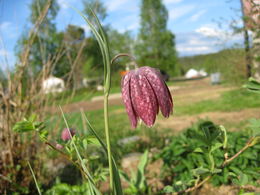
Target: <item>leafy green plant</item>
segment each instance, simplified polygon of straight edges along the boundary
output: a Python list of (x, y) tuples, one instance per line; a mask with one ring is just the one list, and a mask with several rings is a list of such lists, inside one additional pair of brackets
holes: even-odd
[[(165, 176), (171, 176), (173, 181), (174, 181), (172, 185), (165, 188), (165, 192), (188, 192), (193, 190), (209, 180), (215, 185), (228, 184), (241, 184), (239, 185), (251, 184), (256, 185), (260, 170), (257, 162), (260, 146), (255, 144), (259, 142), (259, 136), (250, 132), (226, 132), (224, 127), (216, 125), (210, 121), (201, 121), (196, 125), (177, 137), (173, 137), (172, 142), (166, 147), (162, 151), (157, 158), (162, 158), (164, 162), (164, 172)], [(256, 124), (259, 128), (259, 122), (254, 121), (251, 125), (250, 129), (255, 129)]]
[(122, 172), (121, 173), (122, 176), (129, 186), (128, 187), (125, 191), (126, 194), (137, 194), (135, 195), (147, 194), (148, 190), (148, 187), (145, 176), (145, 169), (148, 162), (148, 151), (146, 150), (142, 156), (138, 165), (137, 171), (131, 173), (131, 177), (128, 177), (128, 175), (126, 173)]
[(56, 180), (56, 182), (51, 189), (50, 189), (44, 194), (49, 195), (54, 195), (52, 194), (59, 195), (67, 195), (71, 194), (80, 195), (88, 194), (90, 193), (90, 189), (86, 182), (80, 185), (74, 185), (72, 186), (68, 184), (64, 183), (62, 183), (58, 180)]
[(252, 78), (249, 78), (248, 82), (243, 86), (246, 88), (252, 92), (260, 93), (260, 83), (258, 81), (251, 77)]

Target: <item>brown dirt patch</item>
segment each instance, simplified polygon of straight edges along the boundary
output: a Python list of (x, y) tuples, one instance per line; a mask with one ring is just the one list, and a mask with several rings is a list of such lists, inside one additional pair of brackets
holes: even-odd
[[(157, 125), (163, 128), (169, 128), (174, 130), (174, 133), (178, 132), (184, 129), (189, 127), (193, 124), (200, 119), (209, 119), (218, 124), (224, 125), (227, 123), (239, 123), (239, 122), (247, 120), (251, 118), (260, 118), (260, 112), (259, 108), (255, 108), (251, 109), (246, 109), (238, 111), (232, 112), (210, 112), (189, 116), (190, 115), (179, 116), (175, 117), (173, 116), (168, 119), (161, 119), (157, 120)], [(233, 129), (228, 129), (231, 130)]]

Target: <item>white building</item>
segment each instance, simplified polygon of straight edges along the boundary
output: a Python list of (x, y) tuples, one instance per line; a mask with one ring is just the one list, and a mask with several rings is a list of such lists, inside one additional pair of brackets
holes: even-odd
[(42, 88), (45, 94), (52, 93), (59, 93), (64, 91), (65, 89), (65, 83), (62, 79), (52, 76), (50, 76), (50, 77), (43, 81), (42, 86)]

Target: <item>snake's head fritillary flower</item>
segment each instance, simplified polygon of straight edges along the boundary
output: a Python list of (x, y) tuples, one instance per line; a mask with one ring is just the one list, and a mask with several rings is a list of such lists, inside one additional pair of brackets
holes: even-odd
[[(71, 129), (64, 128), (61, 134), (61, 138), (63, 141), (67, 141), (71, 139), (71, 137), (72, 136), (74, 136), (76, 132), (75, 130), (70, 128)], [(70, 130), (70, 134), (69, 132)], [(69, 135), (71, 134), (71, 136)]]
[(145, 66), (134, 70), (129, 71), (122, 79), (121, 84), (122, 96), (132, 127), (136, 128), (138, 120), (141, 119), (146, 125), (150, 127), (154, 124), (155, 120), (160, 108), (161, 112), (164, 117), (168, 117), (172, 113), (173, 107), (173, 103), (171, 95), (167, 86), (160, 72), (153, 68)]

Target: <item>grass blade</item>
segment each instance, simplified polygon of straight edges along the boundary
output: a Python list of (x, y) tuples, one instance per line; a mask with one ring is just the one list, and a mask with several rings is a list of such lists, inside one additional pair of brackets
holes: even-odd
[(29, 167), (34, 180), (38, 193), (40, 195), (42, 194), (37, 181), (33, 170), (31, 166), (29, 161), (27, 162)]
[[(75, 150), (79, 161), (80, 161), (81, 165), (82, 168), (87, 176), (88, 180), (87, 180), (89, 183), (91, 188), (94, 189), (95, 193), (95, 194), (100, 195), (101, 195), (101, 194), (97, 188), (96, 187), (93, 179), (84, 163), (82, 158), (74, 141), (72, 138), (72, 136), (70, 132), (71, 131), (68, 131), (70, 135), (72, 144)], [(62, 116), (66, 125), (66, 128), (69, 129), (69, 126), (63, 111), (61, 107), (59, 105), (62, 115)]]
[[(122, 195), (123, 193), (122, 189), (121, 182), (118, 169), (115, 161), (113, 157), (112, 156), (113, 169), (114, 183), (115, 195)], [(96, 132), (90, 123), (85, 114), (82, 110), (81, 112), (82, 116), (84, 116), (85, 121), (86, 121), (88, 126), (88, 130), (90, 130), (90, 131), (98, 140), (106, 153), (107, 153), (107, 150), (106, 145)]]

